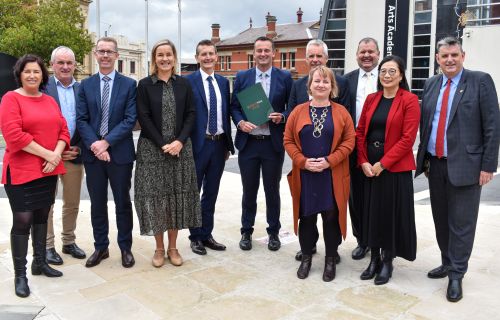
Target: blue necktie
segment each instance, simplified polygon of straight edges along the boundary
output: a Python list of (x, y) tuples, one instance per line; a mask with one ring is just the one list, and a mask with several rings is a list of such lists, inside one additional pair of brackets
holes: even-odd
[(208, 80), (209, 94), (209, 113), (208, 130), (209, 134), (214, 135), (217, 133), (217, 100), (216, 96), (215, 89), (212, 82), (213, 80), (212, 76), (210, 76), (206, 79)]
[(110, 88), (109, 81), (112, 79), (107, 76), (105, 76), (101, 79), (105, 82), (104, 83), (102, 94), (101, 108), (102, 112), (101, 116), (102, 116), (101, 120), (100, 131), (99, 131), (101, 136), (103, 137), (108, 133), (109, 111), (109, 96)]

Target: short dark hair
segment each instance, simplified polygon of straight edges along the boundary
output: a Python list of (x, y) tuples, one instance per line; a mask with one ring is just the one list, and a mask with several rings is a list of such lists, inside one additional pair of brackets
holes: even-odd
[(359, 50), (359, 46), (363, 43), (367, 44), (368, 43), (373, 42), (375, 44), (377, 52), (380, 52), (379, 47), (377, 40), (371, 37), (364, 37), (366, 38), (362, 38), (358, 43), (357, 53)]
[(215, 50), (215, 53), (217, 53), (217, 49), (215, 45), (211, 40), (205, 39), (200, 41), (199, 41), (196, 47), (196, 56), (198, 56), (199, 52), (199, 47), (202, 46), (213, 46)]
[[(379, 74), (380, 76), (380, 70), (383, 65), (384, 64), (390, 61), (394, 61), (398, 66), (399, 71), (402, 75), (402, 79), (399, 84), (399, 87), (409, 91), (409, 86), (406, 78), (405, 71), (405, 64), (402, 58), (398, 56), (394, 55), (390, 55), (383, 58), (378, 67)], [(381, 86), (380, 78), (378, 78), (377, 83), (377, 87), (378, 91), (383, 90), (382, 84)]]
[(13, 73), (18, 87), (22, 87), (21, 74), (24, 70), (27, 63), (36, 62), (40, 66), (42, 73), (42, 81), (39, 90), (43, 90), (46, 86), (49, 78), (49, 74), (47, 69), (43, 61), (39, 56), (32, 54), (26, 54), (19, 59), (16, 63), (13, 69)]
[(261, 36), (257, 38), (254, 42), (254, 49), (255, 47), (255, 43), (258, 41), (267, 41), (271, 42), (272, 46), (272, 50), (274, 51), (275, 49), (275, 45), (273, 40), (272, 39), (265, 36)]

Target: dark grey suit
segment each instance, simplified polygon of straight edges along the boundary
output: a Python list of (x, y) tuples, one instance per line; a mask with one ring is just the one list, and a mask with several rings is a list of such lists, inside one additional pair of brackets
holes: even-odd
[(498, 100), (493, 80), (489, 74), (464, 69), (454, 96), (452, 102), (446, 133), (447, 151), (447, 160), (440, 160), (427, 154), (427, 150), (432, 128), (432, 123), (442, 82), (442, 75), (437, 75), (427, 80), (424, 87), (422, 98), (420, 132), (420, 143), (417, 156), (416, 177), (423, 172), (426, 160), (430, 160), (429, 179), (430, 197), (438, 244), (441, 251), (442, 264), (450, 267), (449, 279), (461, 279), (467, 270), (468, 262), (472, 250), (479, 207), (481, 187), (478, 183), (481, 171), (492, 172), (497, 171), (500, 134), (500, 116)]

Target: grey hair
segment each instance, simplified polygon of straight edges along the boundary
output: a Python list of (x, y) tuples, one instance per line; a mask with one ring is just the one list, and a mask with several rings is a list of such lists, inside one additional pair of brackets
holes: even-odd
[(451, 36), (450, 36), (443, 38), (437, 42), (436, 47), (436, 53), (439, 53), (439, 49), (444, 46), (447, 47), (456, 45), (459, 46), (461, 53), (464, 53), (461, 42), (456, 38)]
[(73, 58), (73, 61), (76, 61), (75, 54), (71, 48), (64, 46), (59, 46), (52, 51), (51, 56), (50, 62), (54, 63), (56, 58), (56, 56), (58, 53), (65, 52), (71, 54)]
[(358, 47), (357, 51), (359, 51), (359, 45), (363, 44), (361, 43), (366, 43), (373, 42), (375, 45), (378, 53), (379, 51), (380, 53), (378, 42), (377, 40), (371, 37), (364, 37), (366, 38), (362, 38), (358, 43)]
[(309, 41), (306, 46), (306, 56), (311, 46), (320, 46), (323, 48), (323, 52), (326, 58), (327, 57), (328, 59), (328, 48), (325, 42), (319, 39), (313, 39)]

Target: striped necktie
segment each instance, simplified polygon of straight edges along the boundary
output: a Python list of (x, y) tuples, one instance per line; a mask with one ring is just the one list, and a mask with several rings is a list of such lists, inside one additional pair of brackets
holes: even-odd
[(101, 118), (100, 133), (101, 137), (103, 137), (108, 133), (109, 111), (109, 98), (110, 88), (109, 81), (112, 79), (107, 76), (105, 76), (101, 79), (105, 82), (104, 83), (102, 94), (101, 109)]

